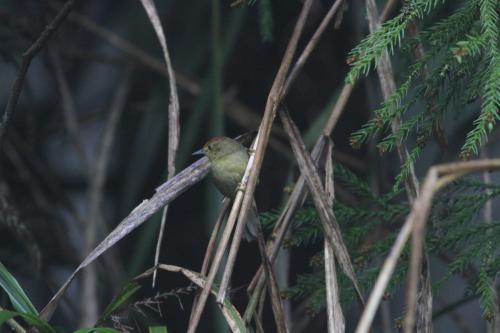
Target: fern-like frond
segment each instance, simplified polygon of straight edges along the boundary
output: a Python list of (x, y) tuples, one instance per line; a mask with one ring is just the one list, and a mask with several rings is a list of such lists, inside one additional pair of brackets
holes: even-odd
[(406, 29), (409, 23), (416, 18), (422, 18), (440, 3), (444, 3), (444, 0), (410, 0), (404, 4), (400, 14), (384, 23), (378, 30), (373, 32), (367, 37), (356, 47), (349, 53), (348, 61), (352, 66), (347, 76), (346, 81), (352, 84), (358, 79), (361, 74), (365, 75), (377, 64), (384, 52), (393, 53), (395, 46), (400, 46)]
[(473, 128), (467, 135), (465, 143), (462, 147), (461, 152), (461, 156), (464, 160), (470, 158), (472, 154), (478, 154), (478, 149), (486, 140), (488, 135), (494, 128), (496, 123), (500, 118), (499, 112), (500, 108), (500, 54), (499, 31), (498, 0), (480, 0), (480, 19), (484, 40), (484, 47), (485, 51), (488, 55), (488, 64), (486, 80), (483, 87), (481, 113), (473, 123)]

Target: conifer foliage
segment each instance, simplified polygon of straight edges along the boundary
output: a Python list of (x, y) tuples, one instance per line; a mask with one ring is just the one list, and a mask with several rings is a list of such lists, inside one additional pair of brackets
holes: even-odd
[[(500, 94), (500, 52), (499, 19), (500, 3), (496, 0), (469, 0), (457, 1), (435, 0), (406, 0), (397, 15), (382, 24), (379, 29), (365, 38), (350, 53), (347, 60), (351, 67), (345, 81), (352, 84), (372, 72), (385, 52), (389, 53), (393, 62), (404, 69), (403, 75), (398, 75), (397, 89), (373, 113), (371, 120), (350, 135), (351, 147), (358, 149), (373, 139), (380, 154), (392, 152), (399, 142), (405, 142), (409, 148), (409, 157), (396, 174), (390, 191), (380, 196), (375, 194), (371, 186), (344, 166), (337, 164), (335, 170), (335, 183), (355, 197), (356, 205), (336, 199), (333, 206), (363, 289), (370, 290), (379, 272), (380, 264), (386, 256), (409, 210), (401, 185), (408, 175), (412, 165), (417, 164), (427, 144), (437, 138), (436, 131), (443, 128), (452, 139), (447, 148), (450, 160), (475, 158), (499, 120)], [(433, 282), (436, 292), (453, 276), (468, 272), (468, 289), (464, 297), (479, 297), (486, 320), (495, 316), (497, 298), (493, 282), (500, 268), (500, 246), (496, 240), (500, 235), (500, 221), (485, 221), (482, 211), (486, 203), (500, 194), (500, 186), (468, 179), (450, 184), (435, 198), (427, 230), (426, 242), (430, 255), (447, 262), (448, 270), (442, 278)], [(325, 288), (321, 226), (314, 206), (306, 204), (298, 213), (285, 245), (293, 250), (306, 248), (315, 253), (310, 259), (308, 269), (296, 276), (294, 284), (284, 293), (287, 297), (307, 300), (311, 312), (316, 313), (325, 307)], [(407, 247), (392, 277), (387, 297), (396, 292), (407, 273), (410, 251)], [(341, 295), (344, 305), (354, 301), (356, 296), (344, 275), (340, 277)], [(460, 118), (467, 120), (467, 135), (458, 137), (452, 132), (454, 127), (442, 126)], [(273, 225), (279, 214), (271, 211), (264, 216), (266, 225)], [(397, 116), (402, 119), (401, 128), (391, 131), (391, 123)], [(416, 35), (409, 36), (408, 29), (411, 23), (419, 26)], [(419, 46), (425, 51), (419, 59), (413, 53)]]

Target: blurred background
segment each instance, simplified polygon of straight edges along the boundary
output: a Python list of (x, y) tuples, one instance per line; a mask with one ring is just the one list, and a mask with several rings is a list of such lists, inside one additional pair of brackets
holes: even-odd
[[(161, 49), (149, 19), (139, 1), (87, 0), (79, 3), (31, 64), (20, 100), (6, 130), (0, 161), (0, 260), (16, 277), (39, 309), (43, 306), (88, 253), (136, 206), (167, 179), (167, 115), (169, 90)], [(196, 160), (191, 154), (212, 136), (223, 135), (233, 137), (258, 128), (268, 93), (302, 5), (298, 0), (281, 1), (259, 0), (252, 4), (221, 0), (203, 1), (166, 0), (156, 1), (176, 75), (180, 102), (181, 138), (176, 163), (178, 172)], [(348, 68), (347, 54), (367, 33), (364, 2), (357, 0), (343, 6), (322, 37), (316, 49), (295, 82), (285, 102), (310, 148), (342, 89)], [(68, 329), (75, 329), (92, 322), (93, 313), (98, 315), (126, 282), (152, 266), (161, 212), (120, 242), (92, 266), (97, 278), (97, 292), (92, 301), (97, 312), (88, 309), (82, 274), (73, 282), (54, 318), (55, 323)], [(170, 204), (160, 262), (199, 271), (208, 240), (220, 206), (221, 197), (207, 178)], [(400, 165), (395, 154), (381, 156), (370, 144), (354, 151), (349, 144), (349, 135), (370, 119), (370, 112), (380, 104), (382, 97), (376, 75), (370, 75), (357, 85), (333, 134), (336, 159), (362, 178), (372, 181), (382, 193), (389, 190)], [(63, 4), (57, 1), (0, 0), (0, 105), (4, 108), (10, 95), (22, 54), (32, 43)], [(151, 289), (147, 280), (139, 298), (145, 299), (169, 291), (158, 310), (144, 309), (127, 314), (137, 328), (147, 323), (166, 323), (171, 332), (185, 331), (194, 292), (187, 279), (173, 274), (160, 273), (157, 288)], [(286, 137), (280, 126), (275, 126), (256, 192), (256, 200), (261, 213), (280, 208), (298, 174)], [(236, 263), (232, 295), (236, 307), (245, 305), (245, 289), (260, 261), (256, 244), (244, 243)], [(450, 135), (450, 156), (443, 156), (431, 142), (417, 165), (417, 176), (422, 177), (428, 165), (456, 158), (462, 142), (454, 142), (453, 136), (463, 137), (468, 129), (464, 118), (445, 128)], [(319, 249), (314, 246), (304, 251), (285, 251), (277, 269), (281, 285), (285, 288), (307, 267), (310, 255)], [(301, 302), (286, 301), (288, 308), (294, 316), (295, 332), (325, 331), (323, 312), (315, 313), (323, 319), (315, 323), (314, 316), (300, 316)], [(298, 47), (300, 52), (331, 5), (332, 0), (316, 0)], [(200, 332), (224, 332), (226, 325), (210, 299), (211, 309), (204, 315)], [(484, 325), (476, 305), (468, 314), (465, 325), (470, 333)], [(452, 1), (435, 12), (432, 21), (455, 10)], [(395, 58), (394, 65), (397, 80), (401, 76), (399, 68), (409, 65), (407, 59)], [(354, 305), (346, 315), (349, 330), (358, 310)], [(457, 325), (447, 318), (442, 331), (454, 330)], [(271, 310), (264, 318), (272, 331)], [(0, 305), (5, 307), (8, 299), (0, 293)], [(395, 301), (392, 306), (400, 310), (401, 304)], [(350, 196), (340, 188), (339, 196)], [(380, 11), (386, 2), (378, 1)]]

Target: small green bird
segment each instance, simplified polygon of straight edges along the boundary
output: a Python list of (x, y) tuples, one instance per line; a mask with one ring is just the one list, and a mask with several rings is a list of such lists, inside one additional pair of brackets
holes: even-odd
[[(205, 144), (202, 149), (192, 154), (195, 155), (199, 154), (207, 156), (211, 163), (211, 175), (215, 185), (220, 192), (226, 197), (232, 200), (234, 200), (248, 162), (249, 156), (248, 149), (238, 142), (228, 137), (214, 137)], [(259, 221), (256, 204), (254, 202), (248, 214), (248, 220), (246, 224), (246, 228), (244, 237), (248, 242), (256, 238), (256, 225)]]

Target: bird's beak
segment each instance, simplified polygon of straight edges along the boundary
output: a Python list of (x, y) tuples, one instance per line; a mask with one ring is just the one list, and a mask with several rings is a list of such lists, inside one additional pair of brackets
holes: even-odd
[(201, 150), (195, 151), (193, 154), (192, 152), (193, 157), (195, 155), (204, 155), (202, 156), (206, 155), (204, 150), (203, 149), (199, 149)]

